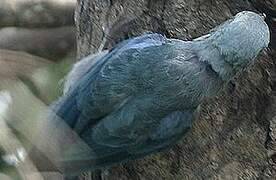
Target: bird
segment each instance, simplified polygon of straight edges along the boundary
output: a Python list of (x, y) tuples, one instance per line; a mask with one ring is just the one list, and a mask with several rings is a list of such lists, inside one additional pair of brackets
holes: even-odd
[[(270, 37), (269, 29), (264, 19), (260, 14), (249, 11), (242, 11), (212, 30), (207, 34), (189, 41), (169, 38), (157, 33), (148, 33), (122, 41), (109, 50), (90, 55), (75, 64), (66, 78), (63, 95), (51, 106), (52, 112), (58, 118), (57, 122), (64, 122), (83, 141), (87, 144), (91, 151), (89, 155), (74, 154), (88, 160), (76, 162), (75, 169), (72, 162), (67, 162), (67, 172), (101, 169), (159, 152), (170, 148), (178, 142), (192, 127), (198, 107), (204, 99), (216, 96), (227, 84), (233, 77), (253, 63), (259, 53), (269, 45)], [(61, 152), (65, 153), (75, 143), (71, 142)]]

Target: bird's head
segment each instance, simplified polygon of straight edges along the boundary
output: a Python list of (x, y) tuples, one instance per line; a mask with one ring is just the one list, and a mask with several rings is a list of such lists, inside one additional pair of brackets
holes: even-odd
[(209, 34), (196, 39), (195, 40), (199, 46), (196, 46), (200, 48), (199, 55), (203, 61), (207, 61), (212, 67), (214, 71), (218, 73), (223, 80), (228, 80), (239, 71), (246, 67), (258, 54), (260, 51), (268, 46), (270, 38), (270, 34), (269, 29), (262, 16), (253, 12), (248, 11), (244, 11), (235, 15), (234, 17), (220, 25), (214, 29)]
[(270, 38), (270, 34), (269, 29), (267, 25), (264, 20), (264, 17), (256, 13), (248, 11), (244, 11), (237, 14), (231, 19), (219, 26), (210, 34), (210, 38), (212, 45), (216, 47), (224, 58), (225, 62), (231, 66), (234, 70), (238, 70), (245, 67), (249, 63), (257, 56), (260, 51), (268, 46)]

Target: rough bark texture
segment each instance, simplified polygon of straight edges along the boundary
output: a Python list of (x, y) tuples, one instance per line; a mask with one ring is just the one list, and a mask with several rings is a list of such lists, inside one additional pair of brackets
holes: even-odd
[[(100, 177), (93, 176), (92, 179), (124, 180), (153, 179), (276, 179), (276, 82), (275, 39), (273, 29), (270, 51), (260, 55), (255, 64), (232, 80), (231, 84), (215, 98), (206, 100), (201, 106), (199, 117), (192, 129), (174, 148), (167, 152), (160, 153), (123, 165), (118, 166), (102, 172)], [(269, 0), (243, 0), (150, 0), (79, 0), (76, 13), (78, 56), (80, 58), (104, 48), (110, 48), (117, 42), (128, 37), (140, 34), (147, 31), (159, 32), (169, 37), (188, 39), (197, 37), (207, 32), (213, 27), (219, 24), (237, 12), (244, 10), (258, 10), (267, 14), (267, 20), (271, 29), (276, 27), (274, 21), (276, 2)], [(80, 179), (91, 179), (89, 175), (80, 177)]]

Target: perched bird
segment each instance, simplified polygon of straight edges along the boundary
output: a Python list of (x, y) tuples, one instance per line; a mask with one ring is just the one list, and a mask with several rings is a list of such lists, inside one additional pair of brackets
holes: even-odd
[(270, 36), (269, 29), (262, 16), (250, 11), (245, 11), (237, 14), (232, 18), (214, 29), (209, 34), (190, 41), (186, 41), (175, 39), (169, 39), (159, 34), (146, 34), (121, 42), (112, 49), (85, 58), (75, 65), (67, 78), (63, 95), (52, 107), (55, 114), (79, 135), (82, 140), (91, 148), (91, 154), (88, 158), (86, 165), (77, 164), (80, 171), (84, 169), (92, 170), (134, 159), (169, 148), (185, 135), (190, 128), (194, 118), (195, 111), (205, 97), (215, 96), (234, 75), (248, 66), (262, 49), (268, 47)]

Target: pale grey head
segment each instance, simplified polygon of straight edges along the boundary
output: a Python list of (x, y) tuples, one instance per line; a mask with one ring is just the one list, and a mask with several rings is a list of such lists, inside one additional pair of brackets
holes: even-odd
[(221, 26), (214, 32), (212, 36), (216, 39), (213, 44), (220, 48), (222, 53), (226, 55), (231, 55), (234, 57), (229, 58), (229, 63), (233, 63), (233, 64), (237, 65), (244, 62), (238, 62), (244, 60), (249, 60), (255, 57), (262, 49), (267, 47), (269, 43), (270, 36), (269, 29), (262, 16), (253, 12), (248, 11), (244, 11), (237, 14), (234, 18), (229, 20), (228, 23)]
[[(204, 53), (208, 53), (210, 58), (204, 60), (208, 61), (217, 72), (226, 79), (231, 78), (236, 72), (245, 67), (257, 56), (260, 51), (268, 46), (270, 39), (270, 34), (268, 26), (265, 22), (264, 17), (256, 13), (248, 11), (244, 11), (237, 14), (232, 18), (214, 29), (209, 34), (196, 39), (195, 41), (201, 42), (202, 46), (205, 47)], [(218, 58), (218, 54), (222, 58)]]

